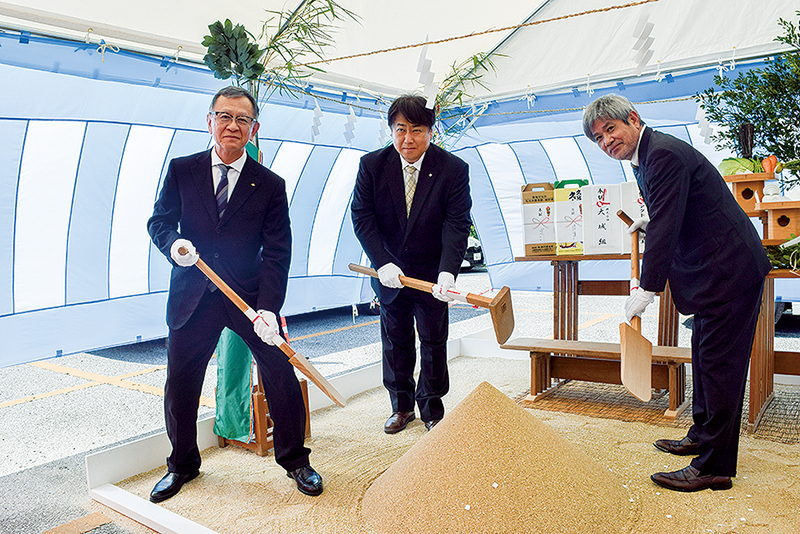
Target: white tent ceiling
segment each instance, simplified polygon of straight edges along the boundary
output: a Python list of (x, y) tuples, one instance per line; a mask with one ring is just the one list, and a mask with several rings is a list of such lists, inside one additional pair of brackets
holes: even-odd
[[(693, 94), (712, 86), (717, 65), (729, 78), (761, 64), (760, 58), (780, 51), (778, 18), (796, 21), (797, 0), (633, 0), (577, 0), (495, 1), (410, 0), (400, 3), (360, 0), (337, 0), (361, 18), (338, 29), (325, 73), (312, 75), (310, 95), (272, 97), (261, 107), (259, 140), (264, 163), (285, 179), (289, 198), (294, 250), (284, 316), (371, 300), (369, 285), (346, 265), (366, 261), (349, 219), (349, 205), (359, 157), (387, 143), (386, 109), (393, 96), (421, 88), (417, 66), (425, 39), (435, 83), (441, 81), (451, 65), (480, 52), (496, 51), (497, 76), (486, 76), (488, 90), (475, 89), (477, 102), (465, 103), (472, 126), (447, 146), (470, 165), (473, 222), (481, 240), (492, 285), (515, 289), (550, 290), (553, 275), (548, 262), (515, 261), (524, 252), (519, 190), (526, 184), (580, 178), (599, 185), (632, 181), (630, 168), (608, 158), (581, 133), (580, 112), (593, 98), (609, 91), (624, 91), (650, 125), (692, 143), (715, 163), (727, 156), (703, 141)], [(228, 18), (258, 35), (266, 10), (294, 9), (301, 1), (239, 0), (229, 3), (190, 1), (0, 0), (0, 77), (4, 81), (0, 113), (0, 332), (10, 332), (0, 365), (163, 336), (167, 330), (163, 318), (170, 265), (152, 245), (144, 228), (169, 159), (210, 147), (205, 119), (211, 94), (231, 82), (214, 79), (202, 63), (202, 40), (210, 23)], [(627, 276), (625, 262), (583, 261), (583, 277)], [(635, 29), (647, 12), (650, 57), (637, 77)], [(800, 284), (775, 290), (787, 300), (800, 300)], [(98, 53), (100, 40), (120, 48)]]
[[(781, 32), (776, 21), (781, 17), (792, 21), (797, 4), (794, 0), (632, 0), (538, 0), (524, 3), (518, 0), (408, 0), (400, 3), (369, 0), (339, 0), (340, 4), (360, 16), (359, 22), (345, 21), (335, 33), (336, 45), (325, 56), (335, 61), (319, 66), (327, 72), (311, 76), (310, 83), (372, 92), (391, 97), (420, 87), (417, 66), (421, 47), (381, 53), (376, 51), (454, 38), (428, 47), (436, 84), (442, 80), (451, 65), (480, 52), (496, 51), (497, 76), (487, 75), (488, 91), (476, 87), (474, 95), (484, 98), (517, 97), (529, 91), (536, 94), (591, 83), (602, 83), (636, 76), (634, 31), (644, 12), (652, 26), (650, 50), (652, 54), (641, 75), (646, 76), (755, 57), (761, 57), (786, 48), (772, 40)], [(171, 57), (179, 50), (183, 60), (201, 61), (205, 49), (200, 45), (210, 23), (228, 18), (258, 35), (269, 10), (294, 9), (302, 0), (238, 0), (234, 2), (161, 1), (111, 2), (100, 0), (29, 0), (0, 3), (0, 26), (80, 39), (103, 40), (121, 47)], [(367, 54), (357, 58), (340, 60), (335, 59), (356, 54)]]

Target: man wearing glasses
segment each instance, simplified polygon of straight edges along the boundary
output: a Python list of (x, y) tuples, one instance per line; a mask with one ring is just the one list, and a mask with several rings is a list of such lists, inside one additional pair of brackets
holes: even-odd
[[(197, 410), (206, 369), (224, 326), (236, 332), (251, 349), (261, 374), (274, 426), (275, 461), (282, 466), (301, 492), (311, 496), (323, 493), (322, 479), (309, 464), (310, 450), (304, 446), (305, 410), (300, 386), (289, 360), (270, 340), (280, 330), (276, 318), (285, 300), (291, 251), (291, 234), (284, 180), (246, 155), (245, 145), (259, 130), (257, 102), (248, 91), (234, 86), (220, 90), (214, 97), (206, 120), (215, 145), (211, 150), (172, 160), (147, 228), (153, 242), (173, 264), (167, 307), (167, 322), (169, 329), (167, 378), (165, 388), (165, 420), (172, 451), (167, 460), (168, 473), (152, 490), (150, 500), (158, 503), (175, 495), (185, 483), (198, 476), (201, 459), (196, 440)], [(195, 265), (199, 256), (260, 315), (253, 323), (222, 294)]]

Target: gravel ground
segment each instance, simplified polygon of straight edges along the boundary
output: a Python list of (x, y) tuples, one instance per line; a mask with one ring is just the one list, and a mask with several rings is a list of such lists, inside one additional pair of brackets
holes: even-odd
[[(87, 496), (84, 460), (86, 454), (163, 431), (163, 400), (156, 392), (164, 384), (166, 355), (163, 339), (88, 353), (81, 353), (0, 369), (0, 496), (0, 534), (37, 534), (98, 510)], [(292, 348), (306, 356), (327, 378), (380, 361), (378, 316), (365, 314), (355, 316), (348, 307), (286, 318)], [(579, 297), (580, 339), (616, 342), (624, 297)], [(552, 293), (512, 291), (515, 322), (514, 336), (552, 336)], [(459, 304), (451, 307), (451, 339), (490, 329), (492, 320), (486, 310)], [(785, 314), (778, 324), (775, 345), (778, 350), (797, 350), (800, 324), (800, 315)], [(457, 287), (468, 292), (493, 295), (488, 275), (483, 268), (459, 275)], [(652, 305), (643, 319), (644, 335), (655, 338), (658, 306)], [(216, 382), (216, 359), (211, 359), (202, 396), (213, 399)], [(689, 346), (690, 320), (681, 317), (680, 346)], [(113, 522), (94, 529), (93, 533), (128, 533)], [(200, 407), (200, 418), (213, 417), (213, 404)]]

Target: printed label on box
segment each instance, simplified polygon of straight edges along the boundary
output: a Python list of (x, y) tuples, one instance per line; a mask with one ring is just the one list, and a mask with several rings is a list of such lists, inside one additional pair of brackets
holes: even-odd
[(557, 249), (555, 254), (562, 255), (583, 255), (583, 221), (582, 192), (579, 186), (587, 183), (582, 180), (572, 180), (572, 182), (579, 187), (571, 188), (556, 187), (555, 192), (555, 214), (556, 220), (555, 227)]
[(553, 186), (547, 182), (539, 184), (528, 184), (522, 187), (522, 206), (524, 242), (526, 255), (541, 255), (554, 254), (556, 248), (555, 241), (555, 208)]
[(596, 185), (584, 186), (582, 190), (584, 217), (584, 254), (622, 254), (622, 222), (616, 214), (620, 207), (620, 189), (617, 183), (612, 185)]
[[(621, 209), (633, 220), (644, 217), (648, 217), (647, 209), (636, 182), (624, 182), (619, 184), (620, 190), (620, 201)], [(621, 228), (623, 233), (622, 238), (622, 249), (623, 253), (631, 253), (631, 243), (630, 234), (627, 233), (627, 226), (623, 223)], [(644, 252), (645, 239), (646, 234), (640, 232), (640, 240), (639, 244), (640, 250), (640, 254)]]

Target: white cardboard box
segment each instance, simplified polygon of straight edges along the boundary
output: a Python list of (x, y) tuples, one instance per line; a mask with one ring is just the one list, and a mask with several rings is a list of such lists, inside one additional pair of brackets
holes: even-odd
[(549, 183), (539, 183), (537, 184), (527, 184), (522, 187), (522, 209), (525, 255), (554, 255), (556, 251), (555, 228), (555, 213), (553, 185)]
[[(633, 220), (648, 216), (647, 208), (641, 196), (638, 185), (635, 181), (633, 182), (623, 182), (619, 184), (620, 192), (620, 201), (621, 209)], [(622, 229), (623, 233), (622, 238), (622, 249), (624, 253), (631, 253), (631, 241), (630, 236), (627, 232), (626, 225), (622, 224)], [(645, 234), (640, 233), (640, 241), (639, 245), (640, 253), (644, 253), (645, 238)]]
[(583, 205), (581, 187), (587, 184), (585, 180), (567, 180), (561, 183), (569, 187), (556, 186), (554, 193), (555, 201), (555, 213), (556, 255), (583, 255)]
[(619, 184), (603, 184), (601, 185), (591, 185), (582, 187), (584, 218), (583, 232), (584, 236), (583, 246), (585, 255), (598, 254), (622, 254), (622, 222), (616, 214), (620, 207), (620, 189)]

